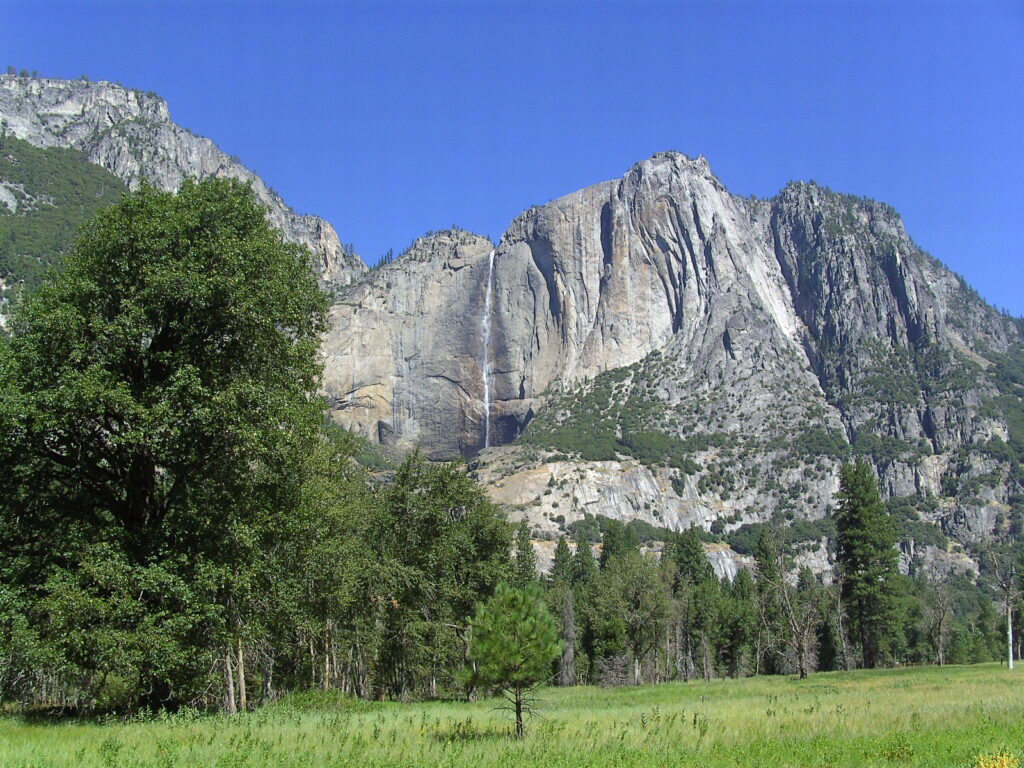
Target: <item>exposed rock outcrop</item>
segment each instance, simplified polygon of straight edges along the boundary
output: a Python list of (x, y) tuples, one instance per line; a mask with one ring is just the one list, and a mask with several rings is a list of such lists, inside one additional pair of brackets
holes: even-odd
[(175, 190), (185, 176), (237, 178), (251, 183), (259, 199), (268, 207), (268, 219), (289, 241), (307, 245), (313, 253), (321, 279), (329, 286), (344, 285), (367, 270), (359, 257), (345, 251), (331, 225), (318, 217), (295, 214), (258, 176), (244, 167), (239, 160), (220, 151), (212, 141), (195, 135), (171, 121), (167, 103), (156, 95), (110, 83), (0, 75), (0, 122), (7, 133), (41, 147), (63, 147), (84, 151), (91, 161), (106, 168), (134, 189), (145, 179), (162, 190)]

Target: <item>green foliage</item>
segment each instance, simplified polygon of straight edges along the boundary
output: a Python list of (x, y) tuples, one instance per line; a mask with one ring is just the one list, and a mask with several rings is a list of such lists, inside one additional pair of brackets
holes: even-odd
[(820, 541), (827, 538), (834, 540), (836, 533), (836, 525), (834, 519), (827, 517), (816, 520), (794, 520), (788, 525), (778, 525), (762, 523), (747, 523), (725, 536), (730, 547), (739, 554), (752, 555), (756, 552), (758, 542), (765, 531), (771, 531), (776, 541), (786, 554), (792, 554), (796, 546), (802, 543)]
[(59, 272), (46, 279), (14, 315), (11, 338), (0, 344), (0, 586), (0, 701), (122, 711), (191, 705), (245, 709), (257, 696), (265, 704), (279, 692), (316, 685), (374, 698), (449, 695), (457, 690), (456, 672), (467, 658), (465, 617), (511, 570), (512, 528), (460, 465), (433, 465), (416, 455), (373, 480), (362, 468), (392, 468), (386, 458), (363, 439), (324, 420), (317, 354), (327, 304), (312, 275), (307, 250), (280, 242), (248, 187), (233, 181), (186, 182), (176, 196), (144, 187), (90, 221)]
[(838, 460), (848, 459), (850, 448), (843, 435), (827, 431), (819, 427), (812, 427), (800, 431), (792, 443), (792, 450), (798, 456), (806, 458), (828, 457)]
[(596, 586), (594, 615), (598, 648), (604, 655), (611, 656), (627, 651), (633, 662), (634, 670), (632, 684), (640, 684), (640, 666), (646, 655), (656, 647), (663, 623), (669, 614), (669, 586), (663, 580), (661, 570), (655, 560), (634, 549), (628, 549), (608, 559), (603, 567)]
[(333, 422), (330, 417), (325, 415), (322, 427), (325, 434), (346, 445), (346, 452), (351, 454), (360, 465), (370, 470), (381, 471), (396, 468), (393, 463), (384, 452), (382, 446), (372, 442), (367, 438)]
[(918, 508), (922, 500), (915, 497), (894, 497), (886, 501), (886, 508), (888, 513), (898, 526), (899, 536), (899, 541), (904, 542), (912, 541), (918, 546), (934, 546), (944, 551), (948, 547), (949, 539), (939, 526), (922, 520)]
[(514, 570), (512, 584), (519, 588), (524, 588), (529, 584), (537, 580), (537, 561), (532, 542), (528, 521), (524, 518), (517, 527), (515, 538), (515, 553)]
[(850, 620), (852, 632), (858, 636), (865, 666), (873, 667), (878, 664), (885, 649), (891, 645), (896, 629), (902, 585), (898, 571), (897, 536), (896, 527), (881, 501), (872, 470), (864, 460), (844, 465), (841, 472), (838, 510), (836, 514), (837, 532), (837, 566), (843, 578), (842, 598)]
[(667, 466), (677, 468), (685, 474), (694, 474), (700, 470), (700, 465), (693, 460), (690, 453), (707, 449), (712, 446), (719, 447), (728, 443), (729, 438), (721, 433), (703, 434), (683, 439), (674, 438), (661, 432), (649, 430), (638, 432), (626, 432), (621, 440), (622, 452), (631, 455), (642, 463), (654, 466)]
[[(619, 522), (605, 516), (585, 513), (584, 518), (569, 524), (566, 529), (575, 541), (594, 543), (602, 541), (604, 535), (608, 528), (614, 524), (621, 526)], [(633, 519), (624, 525), (628, 530), (625, 534), (631, 542), (638, 544), (659, 541), (665, 541), (673, 534), (669, 529), (652, 525), (640, 519)]]
[(664, 555), (665, 560), (672, 565), (677, 583), (697, 584), (713, 578), (713, 570), (705, 554), (702, 539), (697, 528), (691, 527), (681, 533), (674, 534), (667, 540)]
[(572, 581), (574, 585), (588, 586), (593, 582), (597, 575), (598, 571), (598, 567), (589, 543), (584, 541), (580, 541), (573, 559), (572, 576)]
[(551, 575), (551, 583), (556, 586), (560, 586), (571, 584), (573, 580), (573, 556), (566, 537), (561, 535), (555, 550)]
[[(1008, 446), (1012, 452), (1012, 463), (1017, 464), (1024, 464), (1024, 398), (1024, 344), (1018, 342), (1004, 355), (989, 354), (995, 363), (992, 373), (992, 379), (1000, 394), (987, 403), (980, 413), (984, 416), (998, 416), (1004, 419), (1009, 429), (1009, 437)], [(999, 450), (990, 442), (987, 448)]]
[(303, 462), (320, 427), (317, 350), (326, 304), (312, 277), (306, 251), (284, 243), (268, 227), (250, 189), (236, 181), (185, 182), (178, 196), (144, 188), (93, 218), (59, 272), (18, 308), (2, 368), (0, 415), (6, 437), (0, 451), (4, 482), (0, 512), (4, 551), (14, 558), (4, 574), (6, 584), (27, 597), (28, 619), (51, 650), (57, 674), (87, 701), (97, 701), (103, 681), (118, 677), (132, 694), (154, 703), (186, 700), (206, 688), (211, 656), (229, 633), (227, 604), (242, 597), (251, 583), (248, 570), (273, 528), (272, 518), (297, 507)]
[(124, 183), (104, 169), (89, 162), (85, 154), (75, 150), (56, 148), (37, 148), (25, 141), (9, 136), (0, 137), (0, 183), (17, 199), (16, 211), (0, 204), (0, 276), (8, 278), (8, 282), (23, 281), (25, 290), (34, 290), (49, 267), (59, 265), (62, 255), (72, 244), (79, 226), (102, 208), (117, 202), (125, 191)]
[(631, 385), (630, 379), (657, 367), (660, 355), (656, 352), (638, 366), (614, 369), (602, 373), (576, 391), (558, 396), (530, 424), (519, 439), (520, 443), (576, 455), (587, 461), (616, 461), (620, 455), (633, 457), (645, 465), (674, 467), (685, 474), (694, 474), (702, 469), (690, 454), (710, 448), (730, 445), (733, 438), (723, 433), (701, 433), (680, 439), (667, 434), (659, 423), (665, 412), (665, 405), (649, 397), (647, 387)]
[(539, 586), (533, 583), (526, 589), (516, 589), (501, 583), (487, 603), (479, 602), (471, 622), (472, 632), (467, 656), (473, 665), (469, 675), (477, 685), (502, 691), (514, 709), (517, 739), (524, 736), (523, 714), (529, 709), (528, 692), (551, 676), (551, 662), (562, 652), (557, 626), (545, 604)]
[(616, 520), (607, 520), (606, 524), (603, 529), (602, 544), (602, 550), (599, 564), (601, 568), (605, 568), (611, 560), (624, 555), (628, 552), (639, 550), (639, 539), (634, 530)]
[(458, 464), (430, 464), (414, 453), (397, 470), (392, 482), (382, 488), (374, 506), (360, 510), (345, 538), (358, 553), (349, 565), (349, 578), (359, 586), (347, 603), (348, 614), (340, 616), (353, 633), (373, 642), (375, 650), (374, 674), (376, 693), (401, 697), (424, 692), (416, 687), (434, 676), (445, 676), (454, 687), (453, 670), (459, 666), (464, 651), (459, 626), (478, 600), (491, 594), (498, 583), (509, 575), (512, 530), (501, 513)]
[(903, 458), (918, 459), (931, 453), (930, 447), (917, 443), (913, 443), (886, 435), (879, 435), (863, 430), (857, 432), (852, 447), (852, 453), (856, 456), (870, 457), (874, 464), (880, 465), (894, 462)]

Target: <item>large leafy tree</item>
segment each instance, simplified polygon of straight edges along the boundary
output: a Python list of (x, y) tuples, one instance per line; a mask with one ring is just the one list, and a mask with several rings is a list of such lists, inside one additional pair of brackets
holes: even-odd
[(501, 579), (509, 575), (512, 530), (500, 511), (459, 464), (432, 464), (412, 453), (395, 472), (392, 482), (383, 487), (373, 505), (351, 529), (352, 538), (366, 542), (374, 558), (366, 564), (365, 606), (355, 606), (358, 615), (372, 617), (378, 647), (375, 668), (380, 693), (401, 697), (414, 693), (418, 679), (430, 681), (426, 695), (436, 695), (438, 678), (461, 666), (465, 656), (464, 621), (480, 597), (490, 595)]
[(601, 623), (602, 639), (609, 651), (619, 646), (630, 655), (632, 663), (632, 681), (634, 685), (640, 685), (643, 660), (657, 645), (664, 632), (669, 610), (669, 590), (656, 561), (637, 551), (631, 551), (610, 560), (600, 574), (596, 592), (596, 611)]
[(187, 699), (206, 685), (212, 659), (245, 624), (244, 609), (258, 585), (254, 567), (278, 523), (302, 499), (303, 458), (318, 437), (321, 405), (314, 395), (319, 379), (318, 338), (325, 325), (326, 302), (311, 273), (307, 251), (282, 242), (247, 186), (231, 180), (187, 181), (176, 195), (144, 187), (90, 221), (62, 268), (18, 309), (0, 367), (0, 534), (4, 555), (2, 586), (54, 674), (89, 701), (114, 682), (146, 704)]
[(876, 667), (886, 646), (891, 644), (899, 628), (899, 603), (902, 590), (901, 578), (898, 570), (897, 531), (881, 500), (873, 473), (867, 462), (862, 459), (842, 467), (836, 517), (837, 529), (837, 562), (842, 582), (842, 599), (849, 619), (850, 631), (859, 641), (864, 667)]

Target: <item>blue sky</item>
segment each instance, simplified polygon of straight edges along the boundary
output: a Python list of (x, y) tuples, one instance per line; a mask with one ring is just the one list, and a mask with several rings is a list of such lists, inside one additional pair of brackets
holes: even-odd
[(390, 247), (398, 252), (424, 231), (456, 224), (496, 239), (519, 211), (590, 184), (622, 175), (631, 164), (662, 149), (706, 156), (717, 175), (735, 194), (771, 196), (790, 179), (814, 179), (835, 189), (887, 201), (902, 214), (911, 237), (966, 278), (987, 300), (1018, 315), (1024, 314), (1024, 3), (1015, 2), (783, 2), (557, 2), (234, 2), (62, 2), (0, 0), (0, 65), (37, 70), (43, 75), (113, 80), (164, 96), (176, 121), (244, 160), (299, 211), (323, 216), (371, 263)]

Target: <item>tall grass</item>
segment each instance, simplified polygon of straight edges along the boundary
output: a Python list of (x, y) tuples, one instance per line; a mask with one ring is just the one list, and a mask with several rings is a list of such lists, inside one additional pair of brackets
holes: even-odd
[(525, 741), (514, 741), (508, 714), (496, 709), (498, 702), (370, 703), (317, 695), (295, 696), (255, 712), (235, 717), (183, 713), (127, 723), (38, 723), (15, 717), (0, 720), (0, 765), (18, 768), (143, 766), (157, 768), (176, 766), (473, 766), (619, 767), (642, 766), (975, 766), (980, 755), (1024, 758), (1024, 671), (1008, 672), (996, 665), (816, 674), (805, 680), (771, 677), (602, 690), (590, 688), (548, 689), (540, 716), (529, 723)]

